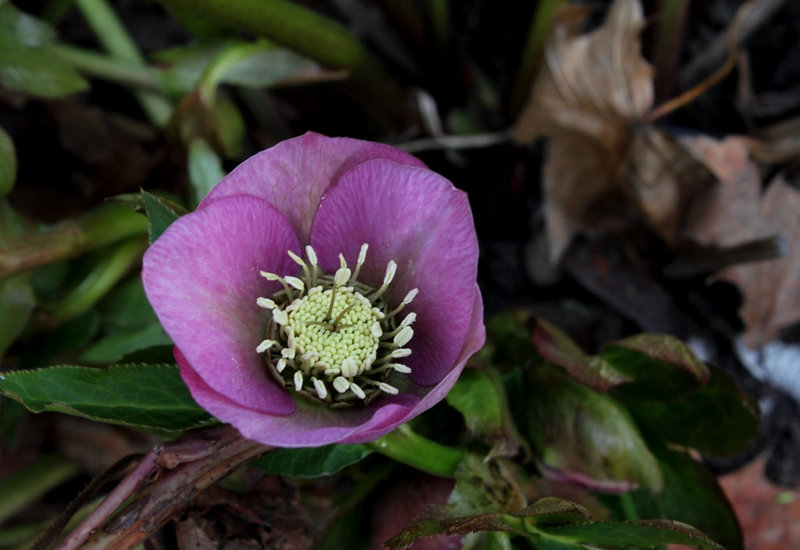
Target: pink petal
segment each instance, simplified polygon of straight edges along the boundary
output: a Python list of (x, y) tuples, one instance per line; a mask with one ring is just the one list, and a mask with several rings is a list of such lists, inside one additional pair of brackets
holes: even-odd
[(405, 362), (412, 368), (411, 378), (420, 385), (436, 384), (453, 368), (461, 352), (472, 320), (478, 257), (478, 243), (466, 194), (458, 190), (446, 179), (426, 169), (406, 166), (387, 160), (374, 160), (362, 163), (342, 175), (337, 186), (329, 190), (318, 211), (312, 231), (311, 242), (318, 254), (323, 268), (330, 271), (338, 266), (337, 254), (341, 251), (349, 263), (355, 263), (361, 244), (365, 242), (370, 245), (361, 280), (376, 286), (380, 285), (389, 259), (398, 262), (397, 274), (387, 295), (392, 303), (398, 303), (410, 289), (419, 288), (419, 294), (407, 310), (418, 314), (411, 346), (413, 353)]
[[(369, 406), (333, 410), (323, 405), (317, 405), (303, 398), (297, 398), (297, 410), (286, 416), (275, 416), (258, 411), (233, 401), (223, 394), (214, 390), (197, 374), (189, 363), (180, 354), (176, 353), (182, 376), (197, 403), (221, 421), (233, 425), (245, 437), (267, 445), (283, 447), (313, 447), (340, 442), (359, 442), (371, 440), (381, 436), (408, 420), (417, 398), (410, 395), (388, 396), (380, 401), (380, 405), (374, 403)], [(375, 437), (358, 437), (365, 430), (371, 434), (376, 433)]]
[(211, 388), (228, 396), (237, 403), (255, 410), (277, 414), (290, 414), (295, 406), (289, 395), (266, 374), (262, 357), (254, 351), (263, 337), (265, 312), (255, 304), (258, 296), (268, 296), (279, 288), (276, 282), (269, 283), (258, 274), (262, 270), (283, 274), (294, 273), (298, 268), (287, 255), (287, 250), (299, 251), (298, 240), (283, 215), (264, 200), (248, 196), (235, 196), (217, 200), (202, 210), (184, 216), (174, 222), (148, 250), (144, 257), (142, 278), (148, 298), (165, 329), (198, 376)]
[(241, 194), (257, 196), (268, 201), (285, 215), (303, 245), (308, 242), (312, 222), (323, 195), (338, 179), (346, 171), (360, 163), (372, 159), (389, 159), (405, 165), (425, 167), (423, 163), (411, 155), (389, 146), (350, 138), (330, 138), (311, 131), (301, 136), (284, 141), (251, 157), (236, 168), (217, 185), (200, 205), (199, 210), (221, 197)]

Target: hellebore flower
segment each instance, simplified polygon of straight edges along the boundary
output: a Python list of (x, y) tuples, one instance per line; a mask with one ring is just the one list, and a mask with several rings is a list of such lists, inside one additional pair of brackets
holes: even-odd
[(173, 340), (180, 371), (195, 400), (218, 419), (235, 427), (246, 437), (272, 446), (293, 447), (372, 441), (439, 402), (452, 387), (469, 357), (484, 344), (483, 305), (476, 281), (478, 248), (467, 196), (414, 157), (386, 145), (310, 133), (283, 142), (248, 159), (222, 180), (193, 212), (175, 221), (145, 253), (142, 276), (146, 293), (163, 326)]

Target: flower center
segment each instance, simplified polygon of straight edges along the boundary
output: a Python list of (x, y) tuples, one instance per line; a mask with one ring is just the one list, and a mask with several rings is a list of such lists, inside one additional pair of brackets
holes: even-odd
[(411, 354), (411, 350), (405, 347), (413, 335), (412, 324), (417, 316), (410, 312), (398, 323), (398, 313), (416, 297), (417, 289), (410, 291), (398, 306), (392, 309), (383, 296), (393, 280), (397, 266), (393, 260), (388, 263), (382, 286), (376, 289), (358, 281), (358, 275), (366, 257), (368, 245), (363, 244), (354, 270), (350, 270), (340, 253), (340, 268), (332, 275), (325, 274), (318, 266), (316, 254), (311, 246), (306, 247), (307, 262), (289, 250), (288, 255), (303, 269), (301, 277), (281, 276), (266, 272), (260, 272), (268, 280), (281, 282), (284, 288), (268, 298), (258, 297), (257, 304), (271, 313), (266, 325), (265, 338), (255, 350), (264, 354), (268, 369), (279, 383), (301, 394), (335, 407), (351, 405), (356, 402), (368, 403), (382, 393), (396, 394), (399, 390), (388, 381), (396, 373), (410, 373), (410, 368), (396, 361)]

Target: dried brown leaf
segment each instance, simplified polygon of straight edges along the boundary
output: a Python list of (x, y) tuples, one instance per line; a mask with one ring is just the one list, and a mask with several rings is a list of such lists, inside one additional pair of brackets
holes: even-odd
[(740, 314), (746, 326), (745, 338), (749, 346), (756, 347), (773, 339), (780, 329), (800, 320), (800, 204), (800, 194), (781, 177), (775, 178), (763, 192), (758, 168), (750, 158), (751, 140), (735, 135), (718, 141), (701, 135), (682, 139), (683, 145), (709, 168), (719, 179), (718, 183), (692, 203), (686, 224), (682, 230), (682, 235), (706, 246), (732, 246), (779, 234), (786, 242), (788, 254), (782, 258), (729, 267), (715, 275), (738, 285), (745, 297)]
[(545, 62), (533, 85), (530, 97), (515, 128), (514, 138), (517, 143), (527, 143), (539, 136), (549, 136), (551, 141), (543, 173), (546, 199), (546, 220), (552, 259), (560, 257), (574, 232), (589, 229), (614, 230), (629, 223), (629, 214), (637, 213), (627, 196), (624, 165), (633, 126), (653, 105), (652, 67), (641, 57), (639, 34), (645, 22), (639, 0), (615, 0), (602, 26), (590, 33), (576, 36), (573, 18), (556, 26), (545, 53)]

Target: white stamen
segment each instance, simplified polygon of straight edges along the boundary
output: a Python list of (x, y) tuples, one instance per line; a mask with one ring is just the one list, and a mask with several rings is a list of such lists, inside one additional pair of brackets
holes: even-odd
[(358, 366), (354, 360), (350, 356), (342, 362), (341, 367), (341, 375), (347, 378), (351, 378), (357, 375), (358, 371)]
[(384, 278), (383, 285), (389, 285), (393, 279), (396, 273), (397, 268), (397, 264), (391, 259), (387, 265), (387, 269)]
[(340, 263), (340, 267), (343, 268), (347, 268), (347, 264), (346, 260), (343, 255), (343, 254), (340, 253), (338, 256)]
[(394, 277), (397, 269), (397, 264), (392, 260), (390, 260), (387, 265), (387, 267), (384, 278), (383, 283), (370, 297), (373, 301), (381, 296), (387, 289)]
[(291, 276), (287, 276), (283, 278), (289, 285), (298, 290), (302, 292), (304, 290), (305, 286), (302, 280), (296, 277)]
[(396, 372), (407, 374), (411, 372), (411, 368), (405, 365), (397, 363), (393, 363), (395, 364), (390, 364)]
[(325, 399), (327, 396), (327, 389), (323, 381), (318, 379), (313, 379), (314, 386), (317, 393), (320, 399)]
[(332, 383), (334, 387), (338, 393), (343, 393), (349, 389), (350, 385), (346, 378), (340, 376), (335, 378)]
[(389, 394), (394, 395), (398, 394), (399, 392), (398, 388), (395, 387), (383, 382), (379, 382), (381, 383), (378, 383), (378, 387), (383, 391)]
[(273, 309), (277, 307), (276, 303), (272, 300), (268, 298), (262, 297), (257, 298), (257, 305), (262, 308), (267, 309)]
[(269, 281), (277, 281), (281, 280), (281, 277), (273, 273), (268, 272), (264, 271), (260, 271), (260, 275)]
[(414, 323), (416, 320), (417, 315), (415, 312), (411, 312), (404, 318), (400, 324), (401, 327), (407, 327)]
[(410, 356), (412, 352), (411, 349), (407, 348), (398, 348), (394, 350), (393, 350), (390, 355), (393, 358), (401, 358)]
[(340, 267), (336, 272), (334, 276), (334, 286), (340, 287), (346, 285), (350, 279), (351, 274), (351, 270), (346, 267)]
[(367, 253), (369, 247), (367, 243), (363, 243), (360, 250), (355, 269), (351, 277), (350, 282), (351, 282), (357, 279), (360, 272), (361, 268), (365, 261)]
[(293, 261), (295, 261), (298, 265), (302, 267), (302, 266), (306, 265), (303, 259), (291, 250), (288, 250), (287, 253)]
[(294, 359), (296, 355), (296, 349), (293, 347), (289, 348), (285, 348), (281, 349), (281, 356), (287, 359)]
[(302, 389), (303, 385), (303, 375), (301, 371), (296, 371), (294, 375), (294, 381), (295, 389), (296, 391), (300, 391)]
[(274, 321), (278, 324), (283, 326), (288, 324), (288, 316), (285, 311), (276, 308), (276, 309), (272, 310), (272, 316)]
[(414, 332), (412, 328), (408, 326), (404, 326), (394, 337), (393, 342), (396, 346), (401, 347), (409, 342), (413, 336)]
[(282, 357), (278, 360), (278, 361), (276, 365), (276, 369), (278, 373), (280, 373), (286, 368), (287, 364), (286, 359)]
[(318, 262), (317, 256), (314, 250), (311, 245), (307, 245), (305, 248), (306, 255), (309, 261), (312, 266), (317, 266)]
[(340, 374), (340, 369), (336, 368), (327, 368), (329, 369), (325, 369), (324, 374), (327, 376), (332, 376)]
[(265, 339), (257, 346), (256, 351), (258, 353), (262, 353), (266, 351), (278, 342), (274, 341), (275, 340)]
[(417, 295), (419, 291), (418, 288), (415, 288), (410, 290), (404, 298), (402, 302), (405, 306), (406, 305), (410, 304)]
[(376, 338), (380, 338), (383, 334), (383, 330), (379, 322), (375, 321), (372, 325), (371, 328), (371, 332), (372, 336)]
[(350, 391), (351, 390), (358, 398), (362, 399), (366, 399), (366, 395), (360, 386), (353, 382), (349, 384)]

